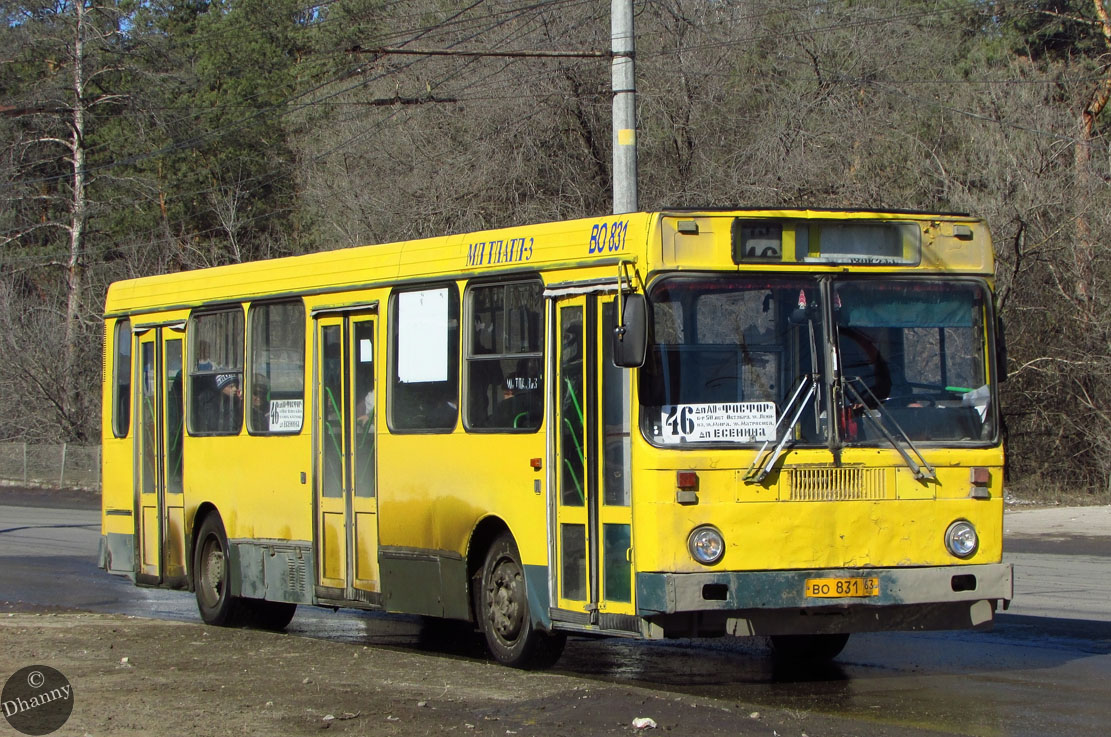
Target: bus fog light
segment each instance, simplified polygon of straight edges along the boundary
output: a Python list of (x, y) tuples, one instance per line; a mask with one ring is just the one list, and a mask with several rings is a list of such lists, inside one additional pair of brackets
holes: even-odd
[(707, 525), (696, 528), (690, 535), (688, 541), (688, 548), (693, 558), (702, 564), (711, 565), (719, 561), (723, 556), (725, 547), (722, 535), (716, 528)]
[(973, 555), (978, 547), (978, 536), (973, 525), (966, 520), (958, 520), (950, 525), (945, 534), (945, 544), (948, 551), (956, 557), (964, 559)]

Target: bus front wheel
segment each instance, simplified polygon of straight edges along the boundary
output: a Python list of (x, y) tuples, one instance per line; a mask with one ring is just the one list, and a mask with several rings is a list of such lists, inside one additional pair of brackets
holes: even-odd
[(529, 609), (524, 571), (516, 545), (511, 535), (504, 533), (494, 541), (487, 554), (482, 572), (476, 611), (489, 651), (498, 662), (508, 666), (520, 668), (540, 668), (552, 666), (561, 655), (565, 642), (565, 635), (539, 632), (534, 628)]
[(227, 538), (219, 515), (212, 513), (205, 517), (199, 529), (196, 540), (193, 571), (193, 582), (199, 611), (205, 623), (218, 626), (236, 626), (243, 623), (246, 612), (244, 600), (230, 594), (230, 567)]

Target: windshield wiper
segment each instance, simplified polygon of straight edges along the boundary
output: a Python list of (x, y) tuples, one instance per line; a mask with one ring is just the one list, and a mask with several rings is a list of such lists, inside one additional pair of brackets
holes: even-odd
[[(885, 409), (882, 403), (869, 388), (860, 376), (854, 377), (842, 377), (842, 395), (846, 396), (846, 391), (851, 394), (851, 398), (863, 408), (862, 413), (899, 453), (917, 480), (936, 480), (936, 471), (925, 459), (889, 410)], [(891, 423), (905, 442), (905, 449), (886, 427), (873, 414), (871, 407), (875, 408), (875, 413)], [(859, 384), (872, 401), (868, 404), (853, 384)], [(917, 463), (907, 451), (908, 447), (917, 458)]]
[(757, 484), (763, 482), (788, 444), (793, 438), (793, 434), (809, 402), (817, 391), (818, 381), (814, 375), (806, 374), (801, 377), (776, 426), (775, 431), (778, 438), (780, 427), (789, 415), (791, 419), (782, 438), (764, 464), (759, 463), (762, 456), (772, 440), (765, 441), (758, 451), (752, 463), (741, 480), (747, 484)]

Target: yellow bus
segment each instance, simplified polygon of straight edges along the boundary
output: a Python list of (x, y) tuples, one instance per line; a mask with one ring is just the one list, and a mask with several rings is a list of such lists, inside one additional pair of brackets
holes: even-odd
[(554, 663), (568, 633), (635, 637), (764, 636), (781, 657), (832, 659), (853, 632), (985, 627), (1012, 596), (1012, 568), (1002, 562), (1003, 464), (998, 397), (1003, 348), (994, 308), (992, 246), (985, 223), (964, 215), (887, 211), (703, 209), (616, 215), (352, 248), (117, 282), (108, 290), (104, 318), (102, 567), (142, 585), (193, 589), (205, 623), (284, 628), (298, 604), (363, 608), (471, 622), (499, 662), (521, 667)]

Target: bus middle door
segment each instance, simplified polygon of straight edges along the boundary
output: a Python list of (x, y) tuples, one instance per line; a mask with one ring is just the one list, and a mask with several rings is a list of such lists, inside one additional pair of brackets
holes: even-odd
[(316, 561), (316, 590), (318, 598), (327, 601), (360, 602), (373, 606), (381, 605), (379, 566), (376, 484), (376, 410), (374, 377), (376, 338), (374, 313), (353, 312), (317, 316), (315, 322), (316, 387), (314, 404), (315, 468), (314, 495), (314, 550)]

